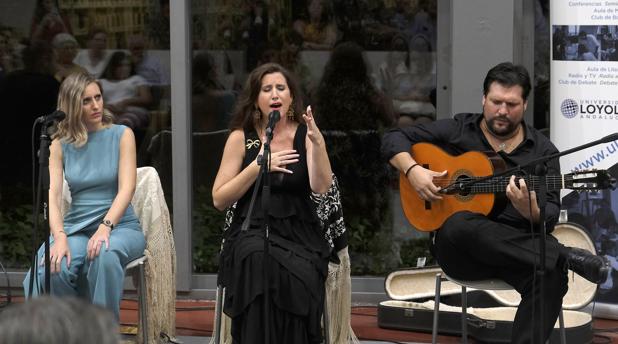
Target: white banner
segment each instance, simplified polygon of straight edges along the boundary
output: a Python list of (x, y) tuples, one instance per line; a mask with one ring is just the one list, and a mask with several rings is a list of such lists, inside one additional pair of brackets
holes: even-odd
[[(578, 1), (556, 0), (551, 2), (552, 43), (551, 86), (551, 138), (559, 150), (565, 150), (601, 138), (606, 135), (616, 132), (618, 128), (618, 65), (616, 48), (618, 15), (618, 1)], [(618, 141), (606, 144), (597, 146), (561, 158), (562, 172), (596, 168), (608, 168), (618, 161)]]
[[(550, 122), (551, 139), (561, 151), (591, 142), (618, 131), (618, 24), (618, 1), (571, 0), (551, 0), (550, 19), (552, 31)], [(605, 255), (618, 269), (618, 225), (615, 215), (618, 211), (618, 192), (606, 190), (596, 192), (570, 193), (563, 198), (563, 208), (568, 210), (569, 221), (578, 223), (586, 229), (594, 242), (598, 254)], [(618, 176), (618, 140), (597, 145), (561, 158), (562, 173), (567, 173), (580, 170), (603, 169), (609, 170), (614, 177)], [(601, 285), (596, 301), (618, 304), (618, 272), (614, 270), (607, 281)], [(611, 317), (618, 317), (618, 311), (614, 311)]]

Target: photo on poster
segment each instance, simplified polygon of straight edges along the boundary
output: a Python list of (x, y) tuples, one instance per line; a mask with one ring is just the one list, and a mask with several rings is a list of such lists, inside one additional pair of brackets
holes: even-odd
[[(618, 211), (618, 190), (607, 189), (598, 191), (582, 192), (572, 192), (562, 198), (562, 209), (567, 211), (568, 222), (580, 225), (586, 232), (595, 246), (597, 255), (606, 257), (609, 261), (612, 268), (606, 280), (600, 284), (594, 301), (613, 304), (618, 304), (618, 223), (617, 219)], [(612, 177), (618, 176), (618, 163), (607, 170)]]
[(618, 61), (618, 51), (617, 47), (618, 37), (618, 25), (553, 25), (552, 30), (552, 56), (553, 60), (571, 61)]

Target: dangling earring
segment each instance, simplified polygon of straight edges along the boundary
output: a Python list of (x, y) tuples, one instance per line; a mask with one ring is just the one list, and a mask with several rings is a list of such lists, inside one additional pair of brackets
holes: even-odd
[(287, 111), (286, 115), (289, 121), (290, 120), (294, 120), (295, 116), (294, 107), (294, 103), (292, 102), (289, 107)]
[(260, 110), (257, 107), (254, 109), (253, 116), (256, 121), (260, 121), (261, 120), (262, 114)]

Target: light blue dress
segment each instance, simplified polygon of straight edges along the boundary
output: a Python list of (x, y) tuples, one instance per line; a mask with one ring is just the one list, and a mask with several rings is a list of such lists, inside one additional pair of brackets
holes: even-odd
[[(68, 243), (71, 254), (71, 264), (67, 268), (65, 256), (62, 261), (60, 273), (51, 274), (51, 294), (61, 296), (81, 296), (112, 311), (119, 317), (119, 304), (122, 296), (124, 275), (124, 268), (128, 262), (141, 256), (145, 248), (145, 239), (132, 206), (129, 205), (123, 217), (111, 232), (109, 249), (102, 248), (98, 257), (91, 261), (87, 260), (87, 241), (95, 233), (104, 217), (107, 213), (118, 191), (118, 177), (120, 146), (120, 140), (126, 128), (120, 124), (88, 133), (88, 141), (83, 147), (76, 147), (71, 144), (62, 143), (64, 177), (68, 182), (72, 199), (71, 206), (64, 218), (64, 230), (68, 237)], [(44, 266), (40, 265), (34, 283), (33, 297), (43, 292), (45, 271)], [(30, 276), (30, 271), (23, 283), (27, 296)], [(39, 263), (43, 261), (44, 248), (42, 245), (38, 252)]]

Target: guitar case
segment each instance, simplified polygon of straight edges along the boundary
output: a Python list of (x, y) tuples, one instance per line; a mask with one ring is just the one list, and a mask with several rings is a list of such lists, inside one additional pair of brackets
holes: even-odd
[[(378, 326), (382, 328), (427, 332), (432, 332), (436, 276), (443, 271), (438, 267), (401, 269), (390, 273), (385, 280), (385, 289), (390, 300), (381, 302), (378, 306)], [(474, 338), (477, 342), (496, 343), (510, 343), (512, 325), (517, 307), (521, 299), (516, 290), (477, 290), (467, 287), (468, 293), (467, 323), (469, 336)], [(591, 343), (593, 338), (592, 319), (591, 314), (578, 310), (589, 304), (595, 295), (598, 286), (569, 270), (569, 289), (563, 300), (563, 311), (567, 344)], [(439, 334), (461, 335), (461, 286), (444, 279), (441, 284), (441, 298), (438, 328)], [(552, 233), (563, 245), (582, 248), (595, 253), (594, 244), (585, 230), (580, 225), (572, 223), (559, 223)], [(550, 337), (550, 343), (560, 344), (560, 333), (558, 320)]]

